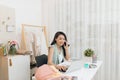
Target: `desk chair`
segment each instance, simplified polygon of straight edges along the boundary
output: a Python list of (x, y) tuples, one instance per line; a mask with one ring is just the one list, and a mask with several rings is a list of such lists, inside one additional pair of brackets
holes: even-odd
[(39, 56), (36, 56), (35, 58), (36, 62), (36, 66), (39, 67), (43, 65), (43, 64), (47, 64), (47, 63), (48, 58), (47, 55), (43, 54)]

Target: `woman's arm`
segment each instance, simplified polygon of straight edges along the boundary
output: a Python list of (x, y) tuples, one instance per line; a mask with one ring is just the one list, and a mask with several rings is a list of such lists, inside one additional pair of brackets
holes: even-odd
[(52, 60), (54, 50), (51, 46), (49, 49), (48, 56), (48, 64), (51, 65), (55, 66), (58, 70), (66, 70), (67, 68), (68, 67), (62, 66), (60, 66), (53, 63)]
[(66, 54), (65, 59), (68, 60), (70, 59), (69, 50), (67, 49), (69, 48), (65, 49)]
[(57, 65), (53, 63), (52, 59), (54, 52), (54, 48), (53, 47), (49, 47), (48, 58), (48, 64), (50, 65), (54, 65), (57, 69)]
[(64, 45), (65, 50), (66, 54), (65, 59), (68, 60), (70, 59), (69, 50), (68, 51), (69, 46), (67, 42), (66, 41), (66, 45)]
[(52, 61), (53, 54), (54, 50), (52, 47), (49, 47), (48, 56), (48, 64), (50, 65), (54, 65)]

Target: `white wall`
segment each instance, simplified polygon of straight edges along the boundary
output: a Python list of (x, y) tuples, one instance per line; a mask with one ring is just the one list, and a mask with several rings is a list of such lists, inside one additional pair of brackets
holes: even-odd
[(16, 26), (18, 31), (20, 31), (19, 28), (20, 30), (21, 24), (28, 24), (37, 25), (41, 25), (41, 0), (0, 0), (0, 5), (11, 6), (9, 7), (15, 8), (16, 16)]
[(57, 25), (56, 27), (54, 21), (55, 23), (55, 2), (57, 1), (53, 0), (43, 0), (41, 1), (42, 3), (42, 25), (46, 25), (47, 27), (47, 32), (49, 33), (48, 35), (48, 39), (49, 45), (52, 40), (56, 31)]

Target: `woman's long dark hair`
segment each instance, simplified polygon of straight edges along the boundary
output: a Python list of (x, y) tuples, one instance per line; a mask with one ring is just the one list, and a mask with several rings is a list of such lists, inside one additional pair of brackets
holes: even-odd
[[(56, 42), (55, 38), (56, 39), (57, 39), (59, 35), (63, 35), (64, 36), (66, 41), (67, 41), (67, 37), (66, 37), (65, 33), (64, 33), (60, 31), (56, 32), (56, 33), (51, 44), (52, 45), (54, 45)], [(64, 46), (62, 46), (64, 57), (66, 56), (66, 52)]]

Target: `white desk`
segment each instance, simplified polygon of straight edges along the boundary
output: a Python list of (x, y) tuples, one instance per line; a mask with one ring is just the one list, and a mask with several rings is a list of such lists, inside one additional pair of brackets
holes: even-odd
[[(77, 76), (78, 78), (78, 80), (92, 80), (94, 77), (96, 73), (102, 64), (102, 61), (97, 61), (97, 63), (93, 63), (97, 65), (97, 67), (95, 68), (86, 68), (82, 67), (80, 70), (74, 71), (70, 73), (66, 73), (65, 75), (72, 76)], [(32, 80), (36, 80), (35, 77), (32, 77)], [(83, 66), (84, 66), (84, 65), (83, 64)]]
[(94, 77), (96, 73), (100, 67), (102, 63), (102, 61), (98, 61), (97, 63), (94, 63), (98, 66), (95, 68), (86, 68), (82, 67), (81, 69), (70, 73), (68, 73), (65, 75), (72, 76), (77, 76), (78, 78), (78, 80), (92, 80)]

